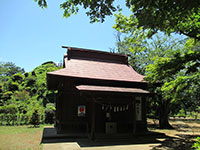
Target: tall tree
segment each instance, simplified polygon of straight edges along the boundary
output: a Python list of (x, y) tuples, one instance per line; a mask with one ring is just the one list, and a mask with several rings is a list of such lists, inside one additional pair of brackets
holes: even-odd
[[(169, 126), (169, 123), (165, 121), (168, 116), (169, 112), (169, 107), (170, 103), (179, 102), (179, 104), (182, 104), (189, 108), (193, 108), (193, 111), (197, 111), (200, 104), (199, 102), (200, 98), (199, 92), (200, 88), (199, 89), (200, 82), (199, 78), (200, 76), (199, 72), (200, 62), (199, 64), (200, 58), (199, 43), (195, 43), (194, 40), (189, 39), (185, 44), (183, 49), (175, 52), (169, 57), (158, 57), (154, 58), (154, 63), (147, 66), (147, 70), (146, 78), (150, 83), (155, 84), (159, 81), (163, 84), (155, 90), (160, 97), (162, 106), (166, 106), (159, 110), (166, 110), (161, 112), (164, 120), (161, 119), (163, 126)], [(188, 106), (188, 101), (190, 103)]]
[[(134, 69), (138, 72), (145, 75), (147, 73), (146, 70), (147, 66), (155, 65), (153, 64), (159, 59), (164, 59), (168, 58), (173, 57), (174, 53), (177, 53), (183, 49), (183, 45), (184, 39), (176, 39), (171, 36), (165, 35), (167, 34), (159, 33), (155, 34), (151, 39), (148, 39), (148, 30), (144, 30), (142, 27), (138, 28), (137, 26), (133, 26), (131, 25), (133, 21), (129, 18), (121, 14), (117, 14), (119, 15), (116, 15), (116, 25), (115, 24), (114, 27), (117, 31), (124, 34), (122, 39), (121, 37), (120, 39), (120, 34), (118, 34), (117, 38), (118, 40), (116, 44), (117, 46), (117, 51), (121, 53), (124, 53), (129, 55), (129, 62)], [(162, 96), (163, 94), (161, 91), (161, 87), (157, 87), (155, 86), (151, 88), (152, 92), (156, 93), (156, 97), (153, 99), (156, 99), (156, 103), (159, 104), (159, 123), (161, 128), (169, 128), (171, 127), (168, 121), (168, 116), (170, 111), (169, 106), (170, 106), (171, 98), (166, 99), (166, 97)], [(162, 81), (167, 80), (168, 76), (167, 75), (163, 76), (166, 78), (161, 78), (160, 80), (156, 79), (155, 78), (155, 82), (151, 82), (152, 79), (155, 75), (153, 75), (147, 79), (150, 81), (154, 86), (157, 81)], [(120, 27), (117, 25), (120, 21), (121, 23)]]

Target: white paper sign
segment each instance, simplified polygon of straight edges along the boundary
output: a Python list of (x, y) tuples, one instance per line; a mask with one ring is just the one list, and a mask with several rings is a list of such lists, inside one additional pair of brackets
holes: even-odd
[(84, 105), (79, 105), (78, 108), (78, 117), (84, 117), (86, 113), (86, 106)]

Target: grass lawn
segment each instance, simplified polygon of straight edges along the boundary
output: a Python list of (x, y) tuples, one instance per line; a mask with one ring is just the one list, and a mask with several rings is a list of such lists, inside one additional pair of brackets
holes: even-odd
[(40, 144), (42, 136), (43, 126), (39, 128), (32, 128), (29, 126), (0, 126), (0, 150), (38, 150), (42, 149), (42, 144)]

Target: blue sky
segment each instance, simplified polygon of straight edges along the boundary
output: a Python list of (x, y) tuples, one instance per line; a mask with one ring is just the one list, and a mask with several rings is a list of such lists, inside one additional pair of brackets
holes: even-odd
[(42, 9), (32, 0), (14, 0), (10, 1), (6, 0), (0, 0), (0, 18), (1, 22), (0, 27), (0, 61), (9, 61), (13, 62), (18, 66), (25, 68), (26, 71), (30, 71), (44, 62), (49, 61), (59, 62), (61, 61), (66, 50), (61, 48), (62, 45), (92, 49), (103, 50), (109, 51), (109, 48), (115, 46), (115, 37), (114, 35), (116, 31), (112, 28), (115, 18), (113, 17), (107, 17), (105, 23), (100, 23), (90, 24), (89, 19), (85, 14), (83, 10), (78, 13), (78, 15), (74, 15), (67, 19), (62, 17), (63, 13), (59, 6), (64, 0), (48, 0), (48, 9)]

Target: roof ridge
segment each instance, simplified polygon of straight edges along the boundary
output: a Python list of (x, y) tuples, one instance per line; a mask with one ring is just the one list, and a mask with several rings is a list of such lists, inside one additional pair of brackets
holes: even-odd
[(66, 46), (62, 46), (62, 48), (64, 48), (76, 50), (81, 50), (93, 52), (98, 53), (102, 53), (111, 55), (124, 56), (126, 57), (130, 55), (117, 53), (108, 52), (101, 50), (97, 50), (85, 48), (72, 47)]
[(113, 61), (114, 59), (114, 61), (126, 64), (128, 64), (128, 55), (125, 55), (116, 53), (108, 52), (97, 50), (88, 49), (82, 48), (70, 47), (66, 46), (62, 46), (62, 48), (67, 48), (68, 52), (67, 50), (67, 55), (68, 59), (79, 58), (79, 59), (82, 58), (94, 59), (109, 60)]

